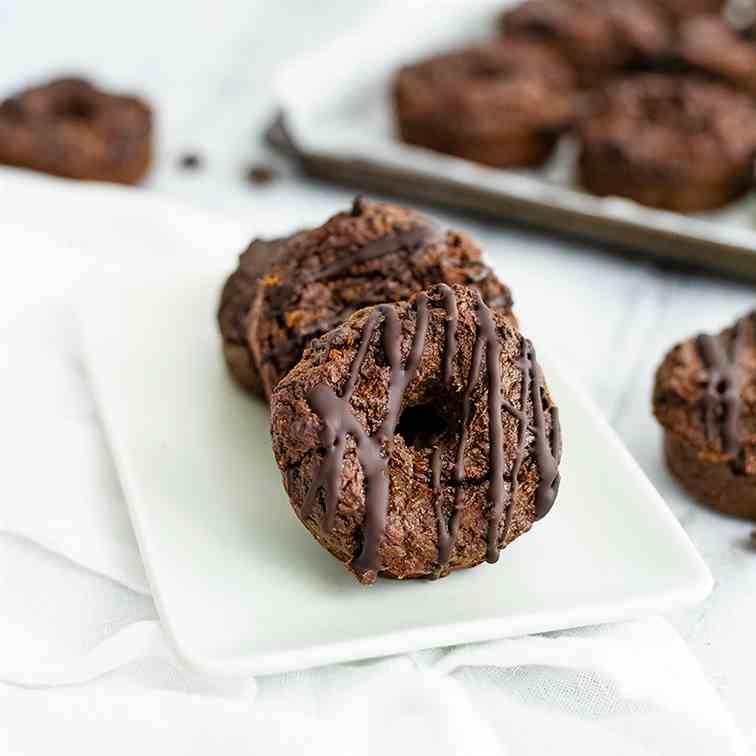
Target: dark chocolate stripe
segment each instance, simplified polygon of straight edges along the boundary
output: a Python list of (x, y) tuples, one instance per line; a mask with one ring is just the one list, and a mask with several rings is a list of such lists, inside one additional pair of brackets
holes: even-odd
[[(458, 514), (461, 510), (461, 489), (457, 489), (455, 497), (455, 510), (449, 523), (442, 510), (440, 501), (441, 491), (441, 449), (437, 446), (434, 450), (432, 458), (432, 481), (434, 506), (437, 522), (438, 564), (433, 576), (437, 578), (448, 563), (459, 528), (459, 518)], [(448, 386), (451, 380), (454, 361), (458, 348), (456, 334), (458, 323), (458, 311), (455, 292), (445, 283), (439, 286), (443, 296), (444, 305), (446, 312), (446, 329), (442, 373), (444, 384)], [(461, 431), (460, 448), (464, 447), (467, 431), (467, 415), (469, 415), (469, 396), (462, 410), (465, 414)], [(455, 468), (455, 476), (460, 463), (458, 450)], [(464, 468), (462, 463), (462, 477), (464, 474)]]
[(440, 238), (440, 231), (434, 226), (429, 224), (415, 227), (404, 231), (387, 235), (365, 243), (350, 255), (319, 270), (303, 274), (303, 282), (313, 282), (343, 273), (356, 264), (362, 263), (398, 252), (404, 249), (412, 250), (430, 243)]
[(724, 453), (730, 455), (738, 455), (741, 449), (740, 428), (742, 373), (738, 363), (745, 335), (746, 322), (755, 320), (753, 313), (735, 323), (731, 347), (729, 351), (722, 336), (703, 334), (697, 337), (696, 344), (703, 363), (710, 375), (701, 402), (707, 438), (711, 441), (719, 439)]
[(488, 378), (489, 446), (489, 499), (491, 504), (487, 540), (487, 561), (491, 563), (498, 561), (499, 551), (499, 525), (504, 509), (505, 484), (504, 477), (505, 460), (504, 455), (504, 436), (502, 420), (502, 392), (501, 347), (491, 310), (480, 299), (478, 309), (480, 335), (486, 342), (486, 359)]
[[(316, 387), (307, 398), (317, 414), (323, 419), (322, 443), (326, 452), (316, 477), (308, 492), (302, 507), (301, 514), (303, 519), (307, 519), (310, 515), (320, 490), (325, 487), (325, 528), (328, 532), (334, 527), (339, 495), (339, 479), (348, 435), (352, 434), (358, 442), (366, 436), (364, 430), (351, 413), (350, 400), (378, 320), (378, 312), (374, 311), (370, 315), (363, 331), (357, 355), (352, 365), (349, 379), (340, 398), (330, 387), (323, 385)], [(331, 422), (334, 416), (338, 422)]]
[[(369, 445), (364, 446), (361, 462), (367, 474), (365, 521), (363, 525), (363, 541), (361, 553), (353, 562), (352, 566), (356, 574), (361, 575), (374, 572), (377, 576), (381, 569), (380, 546), (384, 536), (389, 500), (389, 488), (388, 467), (390, 451), (383, 453), (383, 441), (391, 445), (399, 418), (402, 398), (417, 369), (425, 343), (428, 321), (428, 303), (426, 294), (420, 293), (416, 300), (416, 323), (413, 344), (404, 369), (401, 363), (401, 330), (396, 310), (390, 305), (379, 307), (385, 318), (383, 339), (386, 356), (390, 366), (389, 394), (387, 411), (380, 429)], [(376, 484), (374, 477), (380, 477), (380, 485)]]
[(447, 566), (458, 534), (462, 512), (465, 506), (464, 496), (465, 468), (464, 452), (467, 442), (472, 405), (472, 395), (474, 388), (477, 383), (483, 358), (483, 351), (485, 344), (479, 334), (474, 345), (468, 378), (463, 397), (463, 414), (455, 463), (452, 473), (452, 482), (456, 487), (454, 507), (448, 529), (449, 535), (445, 544), (439, 544), (439, 563), (437, 574), (441, 573)]
[(442, 379), (445, 385), (449, 385), (451, 379), (454, 359), (456, 355), (457, 349), (456, 333), (458, 321), (458, 310), (454, 292), (447, 284), (442, 284), (438, 287), (442, 292), (444, 300), (444, 306), (447, 314), (446, 319), (445, 347), (443, 361), (443, 370)]
[(530, 373), (531, 398), (533, 407), (534, 448), (539, 479), (535, 499), (535, 515), (537, 520), (542, 518), (551, 510), (559, 490), (560, 478), (558, 467), (562, 449), (561, 428), (558, 407), (552, 407), (550, 411), (551, 427), (551, 435), (547, 433), (545, 413), (543, 404), (545, 391), (541, 370), (537, 362), (535, 351), (531, 342), (526, 339), (525, 344), (526, 361), (524, 370)]

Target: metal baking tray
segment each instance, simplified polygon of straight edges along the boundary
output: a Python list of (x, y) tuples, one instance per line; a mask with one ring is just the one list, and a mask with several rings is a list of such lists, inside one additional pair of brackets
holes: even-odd
[(522, 225), (600, 242), (603, 248), (708, 269), (756, 282), (756, 191), (716, 212), (687, 215), (645, 208), (627, 199), (593, 197), (574, 183), (576, 147), (568, 135), (562, 140), (552, 160), (538, 170), (498, 170), (400, 143), (394, 131), (389, 90), (392, 75), (400, 65), (429, 54), (492, 36), (495, 32), (495, 15), (512, 2), (497, 0), (469, 0), (465, 4), (452, 0), (410, 2), (391, 2), (363, 28), (349, 34), (327, 48), (287, 65), (277, 76), (276, 89), (280, 111), (267, 136), (271, 144), (298, 163), (309, 174), (337, 182), (485, 214)]

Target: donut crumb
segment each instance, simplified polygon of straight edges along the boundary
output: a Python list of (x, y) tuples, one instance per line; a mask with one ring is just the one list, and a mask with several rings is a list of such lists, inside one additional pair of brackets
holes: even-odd
[(276, 171), (270, 166), (263, 164), (253, 164), (248, 168), (246, 176), (248, 183), (256, 185), (265, 185), (274, 181), (277, 177)]
[(180, 156), (179, 165), (181, 169), (191, 171), (201, 169), (203, 166), (203, 160), (199, 153), (195, 152), (187, 152)]

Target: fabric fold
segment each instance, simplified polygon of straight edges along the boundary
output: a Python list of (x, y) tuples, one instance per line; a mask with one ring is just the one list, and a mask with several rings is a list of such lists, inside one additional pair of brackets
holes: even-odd
[[(302, 754), (384, 754), (387, 750), (471, 756), (601, 752), (616, 755), (744, 753), (744, 748), (732, 721), (689, 650), (667, 621), (655, 619), (454, 648), (249, 680), (210, 680), (193, 675), (180, 666), (156, 617), (119, 484), (80, 360), (70, 300), (84, 278), (100, 265), (192, 259), (214, 250), (231, 258), (248, 239), (243, 226), (146, 196), (110, 189), (101, 195), (71, 186), (61, 201), (56, 182), (12, 179), (13, 172), (0, 172), (4, 203), (0, 211), (0, 247), (23, 250), (15, 280), (0, 281), (0, 330), (6, 358), (0, 367), (1, 450), (9, 461), (0, 508), (0, 530), (40, 545), (45, 551), (21, 554), (29, 544), (19, 543), (1, 564), (0, 583), (9, 595), (8, 612), (0, 621), (0, 753), (45, 755), (75, 742), (79, 751), (194, 753), (198, 752)], [(17, 280), (36, 281), (33, 301)], [(48, 218), (43, 232), (37, 218)]]

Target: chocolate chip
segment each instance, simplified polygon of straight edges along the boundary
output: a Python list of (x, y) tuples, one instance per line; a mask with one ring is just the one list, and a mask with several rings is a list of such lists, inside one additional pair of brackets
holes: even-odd
[(189, 152), (182, 155), (179, 162), (180, 167), (185, 170), (197, 170), (201, 168), (203, 162), (201, 156), (197, 153)]
[(351, 211), (351, 215), (354, 217), (359, 217), (365, 209), (366, 205), (366, 200), (364, 195), (357, 195), (354, 200)]
[(260, 185), (271, 183), (275, 179), (277, 175), (274, 169), (269, 166), (262, 164), (257, 164), (249, 167), (246, 178), (249, 183)]

